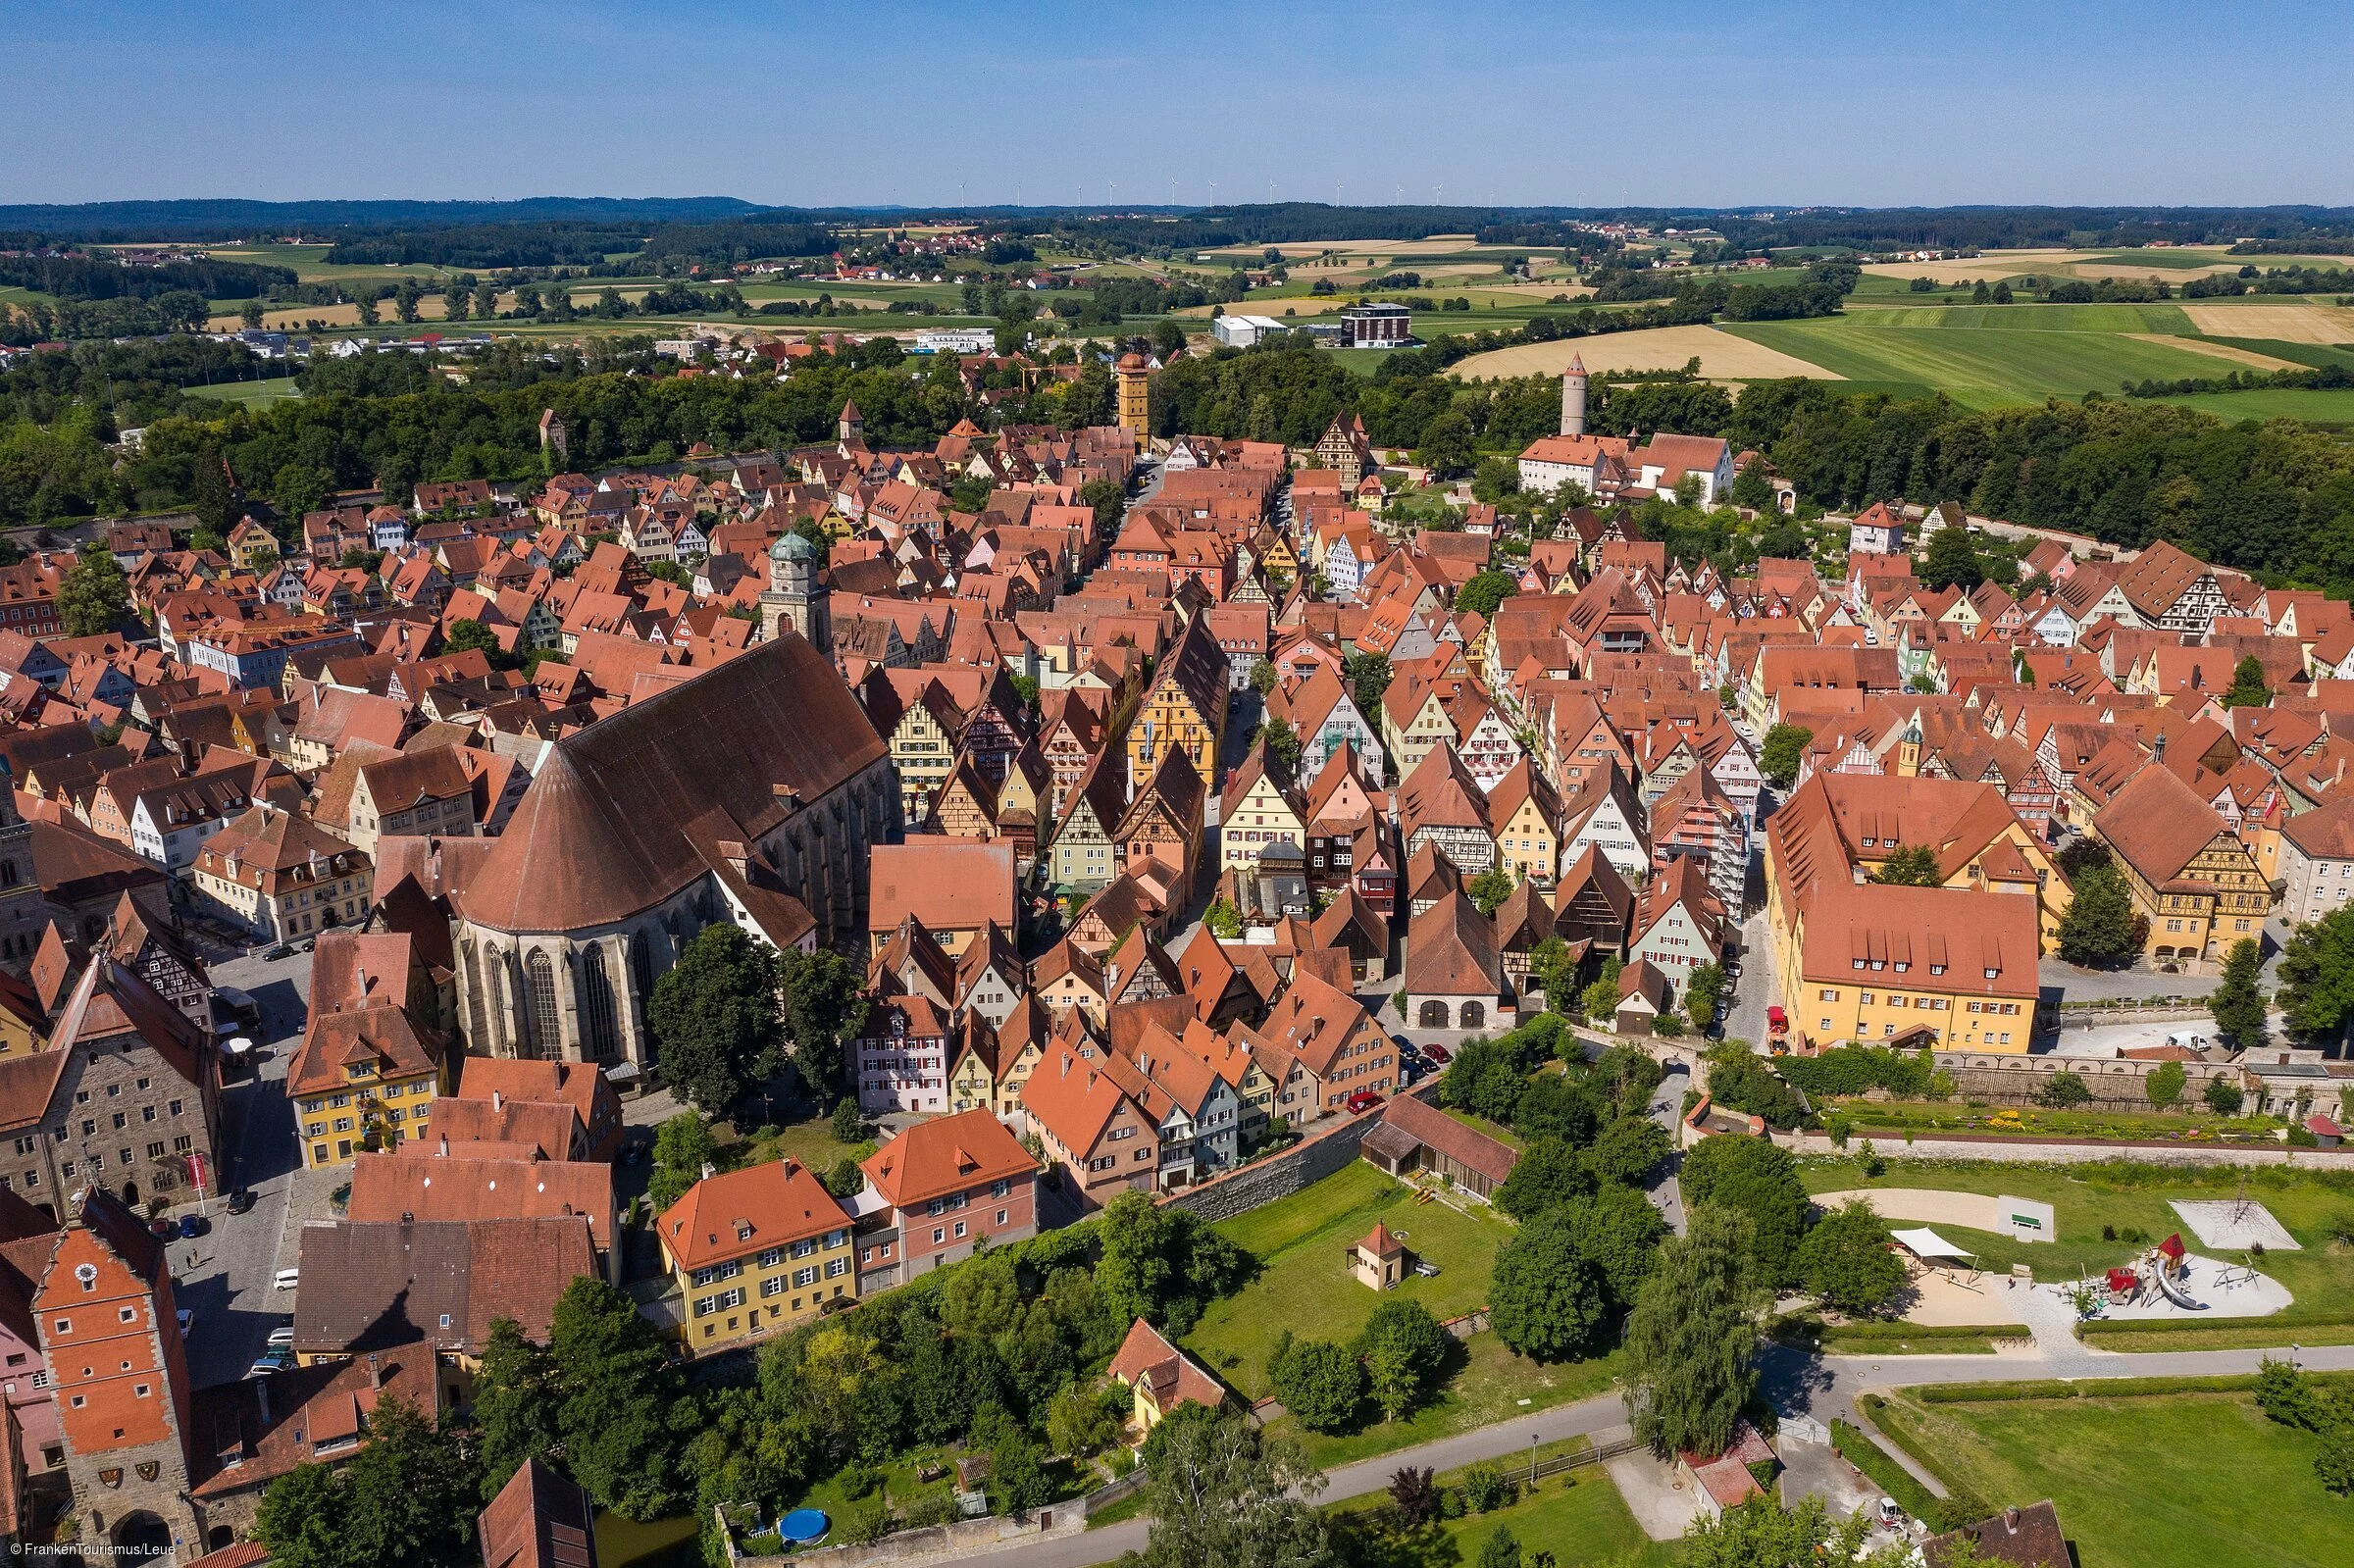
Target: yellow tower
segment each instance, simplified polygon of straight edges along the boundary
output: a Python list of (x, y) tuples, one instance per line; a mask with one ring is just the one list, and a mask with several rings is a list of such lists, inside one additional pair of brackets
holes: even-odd
[(1115, 369), (1117, 425), (1141, 441), (1149, 432), (1149, 371), (1147, 362), (1142, 355), (1132, 352), (1120, 356)]

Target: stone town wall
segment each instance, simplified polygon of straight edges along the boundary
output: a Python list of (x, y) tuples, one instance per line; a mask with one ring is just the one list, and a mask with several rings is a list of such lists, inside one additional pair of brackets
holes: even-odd
[[(2186, 1167), (2291, 1166), (2301, 1169), (2354, 1170), (2354, 1148), (2322, 1149), (2275, 1144), (2230, 1144), (2054, 1138), (2025, 1138), (1959, 1134), (1946, 1134), (1905, 1141), (1899, 1137), (1871, 1138), (1872, 1148), (1887, 1159), (1947, 1160), (2004, 1163), (2091, 1163), (2113, 1160)], [(1797, 1154), (1828, 1155), (1854, 1152), (1859, 1139), (1852, 1138), (1845, 1150), (1818, 1134), (1775, 1134), (1772, 1140)]]
[[(2066, 1069), (2082, 1081), (2097, 1105), (2114, 1109), (2149, 1109), (2145, 1082), (2163, 1063), (2141, 1060), (2111, 1060), (1951, 1051), (1935, 1052), (1936, 1066), (1951, 1076), (1959, 1098), (1983, 1100), (1992, 1105), (2028, 1106), (2053, 1073)], [(2222, 1063), (2183, 1061), (2185, 1080), (2182, 1103), (2194, 1106), (2200, 1103), (2210, 1081), (2222, 1077), (2237, 1086), (2243, 1078), (2239, 1067)]]
[[(1328, 1119), (1323, 1127), (1288, 1149), (1191, 1187), (1163, 1195), (1159, 1201), (1208, 1221), (1226, 1219), (1299, 1191), (1338, 1172), (1357, 1158), (1363, 1137), (1380, 1118), (1371, 1113)], [(1407, 1093), (1428, 1103), (1436, 1088), (1436, 1077)]]

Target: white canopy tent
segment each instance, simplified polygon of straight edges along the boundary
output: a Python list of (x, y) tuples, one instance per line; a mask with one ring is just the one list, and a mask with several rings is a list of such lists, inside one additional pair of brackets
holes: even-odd
[(1968, 1262), (1975, 1258), (1973, 1254), (1946, 1240), (1931, 1229), (1925, 1227), (1891, 1232), (1892, 1239), (1925, 1262)]

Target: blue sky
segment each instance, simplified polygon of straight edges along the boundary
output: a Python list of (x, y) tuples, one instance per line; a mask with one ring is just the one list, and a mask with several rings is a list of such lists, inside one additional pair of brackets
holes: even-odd
[(1557, 204), (2354, 203), (2354, 31), (2346, 0), (2062, 0), (1994, 6), (1977, 0), (1505, 5), (1267, 0), (1168, 5), (877, 1), (856, 5), (402, 0), (397, 6), (285, 0), (12, 0), (5, 18), (9, 88), (0, 98), (0, 202), (230, 196), (266, 198), (728, 194), (778, 203), (1167, 200), (1250, 199), (1460, 200)]

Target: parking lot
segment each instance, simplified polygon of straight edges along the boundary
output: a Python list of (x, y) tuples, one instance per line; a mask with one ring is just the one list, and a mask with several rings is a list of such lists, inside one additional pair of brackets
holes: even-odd
[[(312, 959), (305, 952), (282, 959), (221, 958), (210, 966), (214, 984), (251, 995), (264, 1020), (255, 1043), (259, 1060), (227, 1076), (223, 1088), (222, 1169), (203, 1202), (180, 1204), (168, 1212), (173, 1219), (203, 1211), (205, 1234), (169, 1243), (177, 1300), (194, 1315), (187, 1344), (190, 1378), (198, 1389), (239, 1380), (266, 1346), (270, 1332), (292, 1310), (293, 1293), (273, 1290), (272, 1275), (295, 1261), (285, 1223), (299, 1156), (293, 1113), (283, 1090), (286, 1068), (303, 1031)], [(254, 1205), (241, 1215), (228, 1214), (224, 1195), (241, 1189), (254, 1192)]]

